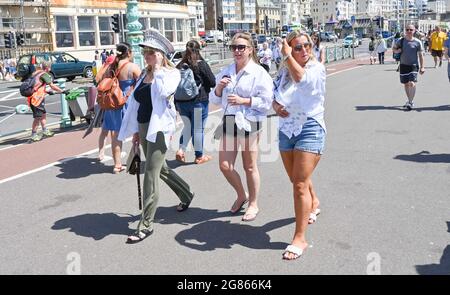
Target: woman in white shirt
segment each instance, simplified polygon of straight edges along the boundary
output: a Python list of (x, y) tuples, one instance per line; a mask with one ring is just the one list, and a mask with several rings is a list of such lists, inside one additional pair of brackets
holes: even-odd
[(317, 32), (316, 32), (311, 35), (311, 38), (313, 42), (313, 46), (312, 50), (316, 58), (320, 63), (325, 64), (326, 59), (325, 56), (325, 50), (324, 46), (320, 45), (320, 40), (319, 36)]
[[(220, 145), (219, 158), (220, 169), (227, 180), (237, 192), (237, 198), (231, 208), (232, 213), (238, 213), (246, 202), (250, 202), (242, 221), (251, 221), (255, 219), (259, 211), (257, 201), (260, 185), (260, 178), (257, 165), (259, 132), (261, 128), (261, 123), (266, 117), (266, 113), (270, 109), (273, 93), (273, 83), (271, 77), (257, 62), (251, 36), (247, 33), (238, 33), (233, 37), (230, 47), (234, 57), (234, 63), (224, 68), (216, 77), (216, 88), (210, 92), (210, 101), (215, 104), (221, 104), (224, 111), (224, 117), (223, 134)], [(247, 180), (248, 194), (246, 193), (239, 174), (234, 168), (239, 146), (242, 151), (242, 161)]]
[(282, 50), (286, 67), (282, 69), (276, 81), (275, 98), (273, 105), (275, 112), (280, 116), (279, 127), (279, 148), (285, 169), (293, 185), (296, 226), (293, 240), (283, 253), (283, 259), (292, 260), (300, 257), (308, 245), (305, 236), (307, 227), (313, 217), (314, 221), (318, 213), (318, 199), (312, 191), (312, 184), (311, 177), (323, 151), (325, 140), (324, 103), (326, 72), (324, 65), (318, 62), (312, 52), (312, 40), (308, 35), (299, 31), (294, 31), (289, 34), (283, 45)]
[(386, 41), (382, 37), (380, 34), (378, 37), (376, 48), (377, 54), (378, 52), (379, 62), (380, 64), (384, 64), (384, 59), (386, 49), (387, 51)]
[(166, 57), (169, 52), (173, 52), (173, 47), (169, 41), (157, 31), (151, 30), (147, 35), (148, 41), (140, 44), (143, 49), (143, 55), (148, 66), (143, 71), (129, 100), (128, 105), (119, 134), (119, 139), (123, 140), (133, 134), (133, 146), (137, 147), (141, 144), (146, 158), (143, 185), (143, 210), (139, 224), (134, 234), (129, 236), (126, 243), (136, 243), (141, 241), (153, 232), (153, 223), (159, 197), (159, 177), (177, 194), (181, 202), (176, 211), (183, 211), (188, 208), (194, 196), (187, 183), (168, 167), (165, 161), (165, 155), (169, 146), (169, 141), (176, 129), (176, 112), (172, 97), (181, 79), (180, 73)]

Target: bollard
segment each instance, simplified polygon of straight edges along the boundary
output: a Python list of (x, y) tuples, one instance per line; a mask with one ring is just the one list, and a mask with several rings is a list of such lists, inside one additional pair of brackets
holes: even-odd
[[(72, 126), (72, 123), (69, 114), (68, 104), (65, 98), (65, 94), (63, 92), (61, 95), (60, 93), (61, 107), (61, 115), (60, 128), (64, 128)], [(65, 84), (66, 80), (65, 78), (61, 78), (56, 81), (59, 87), (63, 90), (65, 89)]]

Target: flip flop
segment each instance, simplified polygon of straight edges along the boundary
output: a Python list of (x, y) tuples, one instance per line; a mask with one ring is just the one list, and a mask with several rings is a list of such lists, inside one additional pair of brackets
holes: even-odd
[(318, 214), (319, 215), (321, 211), (318, 207), (314, 212), (310, 213), (309, 220), (308, 219), (308, 224), (312, 224), (316, 222)]
[(176, 160), (180, 162), (184, 163), (186, 162), (184, 153), (178, 152), (176, 154)]
[[(282, 255), (283, 259), (286, 260), (293, 260), (297, 259), (303, 254), (303, 250), (300, 248), (296, 246), (291, 244), (292, 245), (288, 245)], [(289, 253), (291, 253), (295, 255), (294, 258), (290, 259), (286, 258), (286, 254)]]
[(114, 167), (113, 170), (113, 174), (118, 174), (126, 169), (126, 167), (124, 166), (120, 166), (122, 167)]
[[(250, 200), (246, 199), (240, 204), (240, 205), (238, 209), (235, 211), (234, 212), (231, 208), (230, 211), (231, 213), (235, 214), (241, 211), (243, 206)], [(233, 203), (232, 209), (234, 207), (235, 207), (237, 200)]]
[(207, 155), (202, 155), (204, 156), (195, 159), (195, 163), (198, 164), (206, 163), (207, 162), (211, 160), (212, 158), (211, 156)]

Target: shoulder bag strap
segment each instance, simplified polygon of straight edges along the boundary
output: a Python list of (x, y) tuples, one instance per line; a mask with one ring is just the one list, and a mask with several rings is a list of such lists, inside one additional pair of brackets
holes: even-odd
[(128, 61), (126, 62), (116, 70), (115, 77), (119, 77), (117, 76), (121, 73), (120, 72), (124, 67), (126, 65), (130, 62)]

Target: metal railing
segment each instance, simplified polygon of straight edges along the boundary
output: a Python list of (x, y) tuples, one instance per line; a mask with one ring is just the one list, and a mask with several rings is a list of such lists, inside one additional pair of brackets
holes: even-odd
[(332, 46), (329, 46), (325, 48), (325, 57), (326, 63), (330, 63), (330, 62), (342, 60), (348, 58), (354, 58), (353, 53), (353, 51), (351, 47), (345, 47), (341, 45), (340, 46), (336, 45)]

